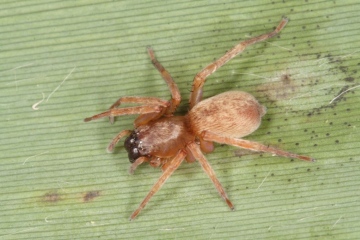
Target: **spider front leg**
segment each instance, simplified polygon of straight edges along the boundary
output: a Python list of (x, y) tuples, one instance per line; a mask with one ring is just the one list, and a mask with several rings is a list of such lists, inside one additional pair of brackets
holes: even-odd
[(233, 58), (245, 50), (248, 46), (267, 39), (271, 38), (277, 34), (284, 28), (288, 21), (288, 18), (283, 18), (279, 24), (274, 31), (249, 39), (239, 43), (214, 62), (210, 64), (198, 73), (196, 75), (193, 81), (192, 89), (190, 97), (190, 109), (196, 105), (197, 103), (201, 101), (202, 97), (203, 90), (202, 89), (207, 77), (209, 76), (226, 63)]
[(238, 139), (234, 138), (221, 136), (207, 131), (202, 132), (202, 138), (207, 141), (213, 141), (221, 144), (225, 144), (251, 150), (253, 151), (266, 152), (280, 156), (291, 158), (294, 158), (306, 161), (314, 162), (316, 160), (310, 157), (289, 152), (279, 149), (268, 146), (255, 142), (242, 139)]
[(84, 122), (88, 122), (94, 120), (105, 117), (112, 117), (126, 115), (133, 115), (138, 114), (143, 115), (153, 113), (161, 113), (163, 109), (163, 107), (161, 106), (147, 105), (143, 106), (131, 107), (126, 108), (114, 109), (110, 109), (102, 113), (94, 115), (95, 116), (89, 117), (84, 119)]
[[(124, 97), (120, 97), (109, 109), (109, 110), (114, 109), (121, 105), (121, 103), (128, 103), (137, 104), (141, 104), (144, 106), (151, 106), (149, 105), (156, 106), (161, 106), (165, 108), (166, 108), (170, 105), (169, 104), (167, 101), (154, 97), (144, 97), (130, 96), (126, 96)], [(111, 125), (114, 121), (114, 116), (111, 116), (109, 117)]]

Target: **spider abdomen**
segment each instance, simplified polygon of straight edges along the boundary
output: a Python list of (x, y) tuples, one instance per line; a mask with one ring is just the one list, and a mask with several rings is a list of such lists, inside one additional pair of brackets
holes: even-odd
[(200, 102), (193, 107), (188, 114), (189, 123), (193, 132), (198, 136), (204, 131), (208, 131), (216, 134), (239, 138), (250, 134), (256, 130), (260, 126), (262, 117), (266, 112), (266, 108), (258, 103), (258, 101), (251, 94), (240, 91), (229, 91), (206, 99)]

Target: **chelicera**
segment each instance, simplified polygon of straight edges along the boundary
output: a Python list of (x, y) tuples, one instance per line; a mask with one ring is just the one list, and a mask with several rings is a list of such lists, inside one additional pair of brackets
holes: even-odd
[[(221, 196), (232, 211), (234, 207), (203, 153), (211, 153), (214, 149), (213, 142), (230, 145), (255, 151), (266, 152), (276, 155), (308, 161), (315, 161), (310, 157), (291, 153), (255, 142), (242, 139), (241, 138), (250, 134), (257, 129), (266, 110), (251, 94), (240, 91), (233, 91), (225, 92), (202, 101), (203, 86), (207, 77), (213, 73), (231, 59), (240, 53), (248, 46), (268, 39), (279, 33), (289, 21), (284, 17), (274, 31), (244, 41), (239, 43), (216, 61), (208, 65), (195, 76), (192, 87), (189, 106), (191, 110), (184, 116), (175, 116), (174, 113), (181, 100), (179, 89), (167, 70), (158, 62), (153, 51), (149, 46), (147, 50), (153, 64), (167, 84), (171, 93), (171, 99), (168, 101), (153, 97), (121, 97), (106, 111), (83, 120), (86, 122), (105, 117), (109, 117), (112, 124), (115, 116), (135, 114), (139, 115), (134, 122), (135, 130), (123, 130), (111, 141), (107, 149), (111, 153), (120, 139), (126, 136), (125, 145), (131, 164), (129, 171), (131, 175), (140, 164), (147, 162), (154, 167), (161, 167), (163, 173), (140, 205), (130, 216), (130, 220), (134, 219), (146, 205), (152, 196), (162, 187), (165, 182), (184, 160), (191, 163), (197, 160), (211, 180)], [(139, 106), (118, 108), (122, 103), (135, 103)]]

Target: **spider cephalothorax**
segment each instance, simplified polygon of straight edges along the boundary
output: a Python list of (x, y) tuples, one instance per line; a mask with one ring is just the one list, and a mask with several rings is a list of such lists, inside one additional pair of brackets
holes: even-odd
[[(126, 136), (125, 145), (131, 164), (129, 172), (133, 173), (140, 164), (146, 162), (155, 167), (161, 166), (163, 173), (159, 179), (137, 209), (130, 215), (130, 220), (134, 219), (146, 205), (150, 199), (161, 187), (168, 178), (180, 165), (184, 159), (189, 162), (199, 161), (203, 169), (209, 176), (221, 196), (230, 208), (234, 210), (234, 207), (205, 157), (203, 152), (208, 153), (214, 150), (213, 142), (231, 145), (255, 151), (269, 152), (275, 155), (299, 159), (307, 161), (315, 161), (309, 157), (288, 152), (255, 142), (241, 139), (255, 131), (260, 125), (262, 117), (267, 110), (251, 94), (240, 91), (231, 91), (220, 94), (202, 101), (202, 89), (206, 78), (231, 59), (243, 51), (247, 46), (273, 37), (283, 29), (288, 20), (284, 17), (280, 23), (274, 31), (241, 42), (217, 60), (206, 67), (195, 76), (190, 97), (190, 111), (184, 116), (172, 116), (181, 100), (179, 89), (168, 72), (156, 59), (152, 49), (148, 47), (148, 53), (155, 67), (161, 74), (168, 86), (173, 97), (168, 101), (152, 97), (121, 97), (107, 111), (85, 119), (85, 122), (104, 117), (109, 117), (112, 123), (115, 116), (138, 114), (139, 116), (134, 122), (135, 130), (123, 130), (112, 140), (108, 147), (108, 151), (112, 152), (114, 147), (121, 138)], [(133, 103), (141, 105), (134, 107), (117, 108), (122, 103)]]
[(163, 117), (149, 122), (136, 128), (125, 141), (125, 147), (128, 153), (129, 159), (131, 163), (140, 157), (172, 158), (180, 149), (185, 149), (187, 143), (194, 140), (195, 136), (188, 130), (190, 129), (187, 125), (187, 118), (183, 116), (173, 116), (169, 117)]

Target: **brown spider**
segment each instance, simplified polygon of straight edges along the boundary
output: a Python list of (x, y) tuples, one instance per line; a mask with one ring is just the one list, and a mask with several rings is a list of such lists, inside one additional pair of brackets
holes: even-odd
[[(130, 220), (134, 219), (146, 205), (150, 199), (163, 185), (170, 176), (180, 165), (185, 158), (188, 163), (198, 160), (203, 169), (210, 178), (221, 196), (232, 211), (234, 207), (203, 153), (211, 153), (214, 149), (213, 142), (230, 145), (255, 151), (268, 152), (276, 155), (308, 161), (315, 161), (311, 157), (295, 154), (247, 140), (239, 139), (254, 132), (260, 125), (262, 116), (266, 113), (266, 109), (251, 94), (240, 91), (233, 91), (225, 92), (202, 101), (202, 89), (207, 77), (244, 50), (249, 45), (269, 39), (279, 33), (288, 22), (288, 18), (283, 18), (275, 30), (271, 32), (241, 42), (220, 58), (203, 69), (195, 76), (190, 97), (190, 111), (184, 116), (173, 116), (175, 111), (181, 100), (179, 89), (168, 72), (156, 59), (153, 51), (150, 46), (147, 50), (154, 67), (159, 71), (169, 88), (172, 98), (168, 101), (152, 97), (121, 97), (112, 105), (108, 111), (84, 119), (85, 122), (105, 117), (109, 117), (112, 124), (115, 116), (139, 114), (134, 122), (135, 130), (122, 130), (110, 143), (107, 149), (111, 153), (115, 146), (122, 137), (129, 135), (124, 142), (131, 164), (129, 171), (131, 175), (140, 164), (147, 162), (154, 167), (161, 167), (163, 172), (161, 176), (135, 211), (130, 215)], [(140, 106), (121, 108), (116, 108), (122, 103), (131, 103), (140, 104)]]

